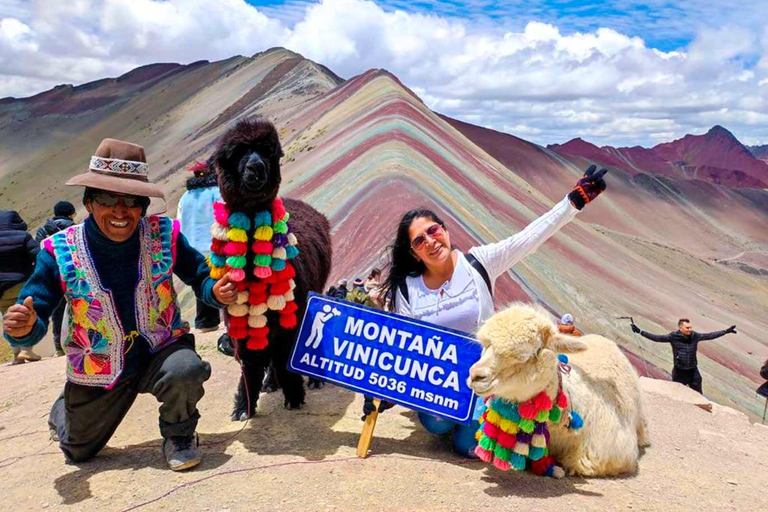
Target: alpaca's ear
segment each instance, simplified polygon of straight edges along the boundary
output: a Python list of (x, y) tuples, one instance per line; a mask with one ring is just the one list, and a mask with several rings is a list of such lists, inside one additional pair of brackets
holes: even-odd
[(578, 338), (557, 332), (552, 332), (545, 344), (549, 349), (559, 353), (565, 353), (580, 352), (587, 349), (589, 346)]

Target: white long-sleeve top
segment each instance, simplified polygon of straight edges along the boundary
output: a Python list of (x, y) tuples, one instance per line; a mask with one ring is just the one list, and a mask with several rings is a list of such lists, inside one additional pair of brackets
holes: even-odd
[[(429, 289), (424, 283), (422, 276), (406, 278), (409, 300), (407, 302), (400, 290), (396, 291), (396, 313), (472, 334), (486, 319), (494, 314), (493, 298), (483, 278), (477, 270), (470, 265), (463, 253), (459, 253), (457, 263), (451, 278), (435, 290)], [(484, 266), (492, 284), (504, 273), (526, 256), (536, 251), (538, 247), (574, 218), (578, 211), (566, 197), (548, 212), (531, 223), (520, 232), (499, 242), (471, 248), (469, 252)]]

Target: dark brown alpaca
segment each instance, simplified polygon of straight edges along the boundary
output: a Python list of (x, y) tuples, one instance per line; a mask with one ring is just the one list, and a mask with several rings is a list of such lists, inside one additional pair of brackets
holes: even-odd
[[(222, 137), (212, 157), (221, 194), (230, 211), (242, 211), (252, 219), (256, 212), (271, 209), (272, 202), (278, 195), (281, 179), (280, 158), (283, 154), (277, 132), (271, 122), (262, 118), (252, 118), (239, 122)], [(297, 328), (285, 329), (279, 325), (277, 312), (270, 311), (267, 315), (270, 329), (268, 347), (262, 350), (247, 350), (245, 340), (233, 340), (244, 371), (236, 394), (232, 420), (244, 420), (254, 414), (265, 370), (272, 361), (279, 384), (283, 390), (286, 408), (301, 408), (305, 395), (302, 376), (287, 371), (287, 363), (292, 350)], [(296, 271), (294, 297), (298, 307), (297, 316), (300, 322), (306, 308), (307, 296), (310, 291), (322, 293), (331, 268), (331, 250), (330, 227), (326, 217), (306, 203), (296, 200), (284, 198), (284, 206), (289, 213), (291, 227), (298, 240), (299, 255), (291, 261)], [(247, 276), (252, 276), (254, 254), (249, 246)], [(248, 234), (250, 241), (253, 236), (253, 226)]]

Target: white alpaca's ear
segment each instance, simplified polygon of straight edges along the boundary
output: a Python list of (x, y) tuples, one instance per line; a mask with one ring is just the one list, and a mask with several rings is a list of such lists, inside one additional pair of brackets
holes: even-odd
[(559, 353), (567, 353), (580, 352), (587, 349), (588, 345), (576, 337), (571, 336), (559, 333), (552, 333), (549, 337), (546, 345), (549, 349)]

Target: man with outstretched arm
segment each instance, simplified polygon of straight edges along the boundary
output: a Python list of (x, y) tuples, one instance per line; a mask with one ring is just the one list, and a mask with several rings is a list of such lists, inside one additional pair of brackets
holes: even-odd
[(652, 341), (662, 343), (668, 343), (672, 345), (674, 364), (672, 372), (672, 380), (689, 387), (702, 394), (702, 379), (697, 366), (697, 347), (699, 342), (716, 339), (730, 333), (736, 333), (736, 326), (734, 325), (725, 330), (706, 333), (700, 333), (693, 331), (690, 319), (683, 318), (678, 321), (678, 330), (665, 335), (656, 335), (643, 331), (633, 323), (631, 325), (632, 331)]

